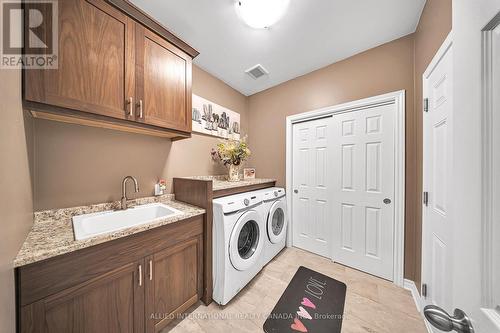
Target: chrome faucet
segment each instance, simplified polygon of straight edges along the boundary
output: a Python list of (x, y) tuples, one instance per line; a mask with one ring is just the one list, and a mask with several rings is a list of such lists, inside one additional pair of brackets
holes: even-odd
[(126, 193), (126, 185), (128, 180), (132, 180), (134, 183), (135, 189), (135, 193), (138, 193), (139, 191), (139, 186), (136, 178), (135, 178), (131, 176), (128, 176), (124, 178), (122, 182), (122, 191), (121, 206), (121, 210), (126, 210), (128, 206), (128, 199)]

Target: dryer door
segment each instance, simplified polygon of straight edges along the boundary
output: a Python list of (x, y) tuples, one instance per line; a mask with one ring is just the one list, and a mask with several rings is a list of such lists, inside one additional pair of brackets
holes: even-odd
[(281, 199), (273, 203), (270, 210), (267, 220), (267, 234), (270, 242), (274, 244), (278, 243), (283, 240), (286, 236), (286, 228), (287, 224), (286, 213), (285, 215), (286, 209), (285, 200)]
[(255, 211), (251, 210), (242, 215), (235, 224), (231, 234), (229, 246), (229, 254), (230, 260), (235, 269), (242, 271), (246, 270), (259, 263), (259, 259), (262, 251), (264, 238), (262, 236), (264, 232), (260, 227), (262, 224), (260, 215)]

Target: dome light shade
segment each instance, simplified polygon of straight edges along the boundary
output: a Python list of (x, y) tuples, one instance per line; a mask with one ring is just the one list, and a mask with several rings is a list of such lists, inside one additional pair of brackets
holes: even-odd
[(237, 13), (242, 20), (249, 26), (256, 29), (261, 29), (268, 28), (280, 20), (289, 5), (290, 0), (240, 0), (235, 3)]

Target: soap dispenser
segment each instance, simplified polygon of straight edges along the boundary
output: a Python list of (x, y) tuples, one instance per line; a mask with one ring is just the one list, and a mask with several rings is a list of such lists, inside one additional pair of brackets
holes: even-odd
[(167, 190), (166, 182), (164, 179), (160, 179), (156, 185), (155, 183), (155, 196), (159, 196), (164, 195), (166, 190)]

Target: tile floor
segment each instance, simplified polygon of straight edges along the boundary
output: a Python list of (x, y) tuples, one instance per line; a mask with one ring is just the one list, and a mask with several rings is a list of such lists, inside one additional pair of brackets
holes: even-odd
[(208, 333), (217, 332), (263, 332), (262, 328), (266, 315), (270, 313), (299, 266), (305, 266), (343, 282), (347, 284), (347, 292), (342, 333), (423, 333), (427, 332), (422, 318), (416, 308), (410, 292), (398, 287), (387, 281), (338, 264), (333, 263), (327, 259), (296, 248), (288, 248), (283, 251), (272, 261), (226, 306), (222, 307), (214, 303), (207, 307), (201, 304), (194, 306), (186, 319), (173, 321), (162, 333), (169, 332), (173, 333), (196, 332)]

